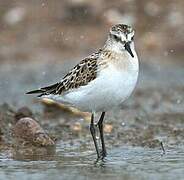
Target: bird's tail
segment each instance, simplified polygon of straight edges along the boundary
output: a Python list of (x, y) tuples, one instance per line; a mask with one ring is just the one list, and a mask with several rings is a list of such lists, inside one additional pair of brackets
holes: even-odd
[(38, 97), (40, 97), (47, 94), (54, 93), (55, 92), (57, 87), (59, 83), (55, 83), (57, 84), (54, 84), (50, 86), (45, 87), (35, 90), (31, 90), (33, 91), (26, 92), (26, 94), (39, 94)]
[(34, 94), (43, 93), (43, 90), (39, 89), (37, 90), (35, 90), (31, 91), (25, 93), (27, 94)]
[(25, 93), (28, 94), (40, 94), (36, 97), (40, 97), (45, 94), (45, 93), (46, 92), (41, 89), (39, 89), (37, 90), (30, 91)]

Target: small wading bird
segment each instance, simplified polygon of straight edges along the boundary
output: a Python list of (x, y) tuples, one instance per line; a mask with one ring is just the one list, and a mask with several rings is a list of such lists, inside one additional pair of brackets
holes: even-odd
[[(130, 26), (122, 24), (118, 24), (113, 26), (110, 30), (107, 40), (104, 46), (95, 53), (87, 57), (80, 62), (63, 77), (61, 81), (49, 86), (41, 88), (37, 90), (27, 92), (27, 94), (38, 94), (38, 97), (49, 98), (65, 104), (68, 104), (77, 108), (83, 111), (91, 112), (92, 113), (91, 117), (90, 130), (94, 143), (97, 155), (97, 159), (101, 158), (102, 159), (107, 155), (104, 141), (103, 126), (103, 120), (106, 112), (114, 107), (121, 105), (130, 95), (135, 88), (138, 76), (139, 68), (138, 58), (134, 48), (134, 30)], [(100, 134), (101, 144), (102, 148), (100, 153), (98, 145), (96, 138), (96, 125), (98, 126)], [(102, 112), (101, 116), (97, 124), (94, 124), (94, 112)]]

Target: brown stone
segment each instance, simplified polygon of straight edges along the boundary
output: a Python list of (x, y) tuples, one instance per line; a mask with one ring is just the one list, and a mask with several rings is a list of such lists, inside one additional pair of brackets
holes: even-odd
[(30, 144), (40, 146), (48, 146), (53, 145), (55, 144), (53, 140), (48, 136), (42, 128), (35, 120), (31, 118), (26, 117), (21, 119), (15, 124), (15, 125), (12, 130), (12, 134), (18, 144)]

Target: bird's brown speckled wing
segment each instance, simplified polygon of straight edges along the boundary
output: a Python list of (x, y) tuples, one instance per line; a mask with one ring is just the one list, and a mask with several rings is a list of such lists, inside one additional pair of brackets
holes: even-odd
[(87, 85), (88, 83), (96, 78), (97, 72), (97, 56), (93, 55), (83, 60), (72, 69), (62, 80), (59, 84), (56, 89), (56, 94), (62, 94), (62, 92), (68, 91), (68, 90), (77, 88), (81, 86)]
[(97, 59), (99, 58), (101, 51), (100, 49), (97, 53), (94, 53), (88, 57), (84, 59), (71, 70), (70, 70), (68, 74), (65, 75), (63, 79), (59, 82), (50, 86), (44, 87), (37, 90), (31, 91), (26, 94), (32, 94), (36, 93), (40, 94), (38, 96), (40, 97), (44, 95), (55, 94), (53, 95), (61, 94), (73, 89), (86, 85), (91, 81), (95, 79), (97, 75)]

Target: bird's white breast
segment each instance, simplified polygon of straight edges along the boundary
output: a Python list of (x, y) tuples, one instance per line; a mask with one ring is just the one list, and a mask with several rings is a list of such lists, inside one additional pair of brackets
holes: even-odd
[[(98, 74), (97, 78), (89, 83), (88, 85), (79, 88), (66, 94), (67, 95), (63, 96), (61, 100), (69, 103), (72, 104), (83, 111), (91, 111), (89, 112), (96, 111), (94, 112), (101, 111), (105, 111), (110, 109), (121, 104), (121, 103), (129, 97), (135, 87), (137, 81), (139, 68), (137, 56), (136, 55), (133, 59), (128, 56), (128, 58), (122, 60), (123, 64), (119, 63), (114, 64), (110, 63), (107, 68), (102, 69)], [(122, 70), (120, 66), (120, 65), (122, 65)], [(121, 59), (118, 60), (121, 61)]]

